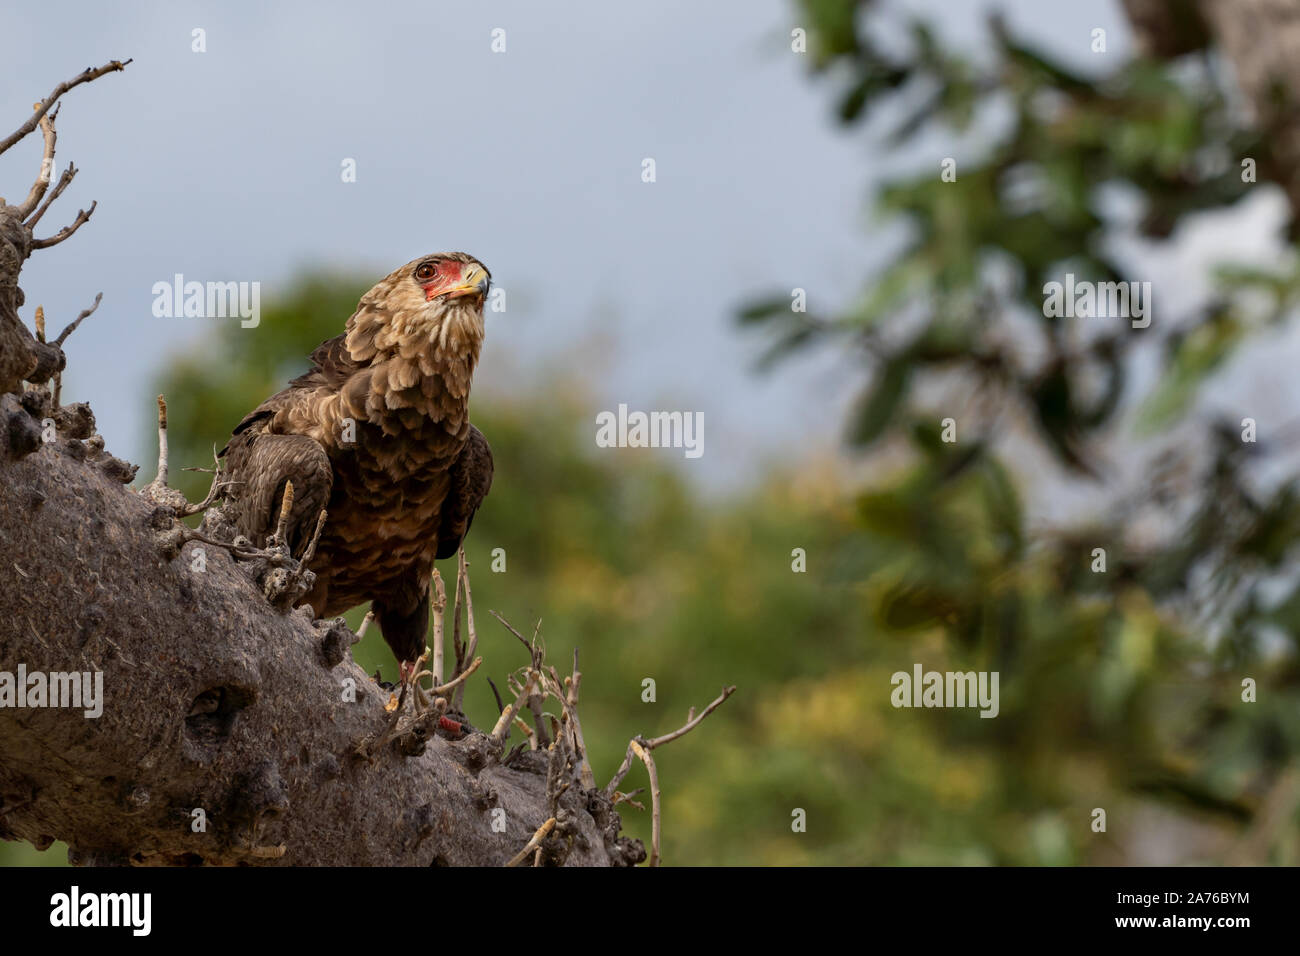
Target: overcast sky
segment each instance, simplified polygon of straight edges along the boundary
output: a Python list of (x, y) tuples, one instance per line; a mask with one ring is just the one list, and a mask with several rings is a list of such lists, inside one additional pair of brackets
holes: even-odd
[[(803, 286), (814, 308), (843, 304), (887, 251), (884, 226), (869, 215), (870, 182), (883, 172), (869, 134), (846, 135), (833, 123), (833, 85), (809, 78), (807, 59), (789, 51), (798, 8), (788, 1), (421, 3), (10, 3), (0, 15), (5, 47), (0, 126), (11, 129), (56, 82), (114, 57), (135, 59), (128, 69), (70, 93), (60, 116), (59, 169), (71, 159), (83, 171), (45, 222), (54, 228), (97, 198), (96, 217), (71, 242), (35, 255), (22, 274), (29, 307), (43, 302), (56, 329), (103, 291), (102, 309), (71, 339), (65, 397), (92, 400), (109, 446), (140, 461), (152, 456), (150, 383), (159, 363), (227, 319), (154, 318), (152, 285), (169, 279), (259, 281), (264, 299), (284, 290), (303, 267), (322, 266), (378, 277), (419, 254), (459, 248), (484, 260), (507, 293), (508, 312), (492, 316), (476, 390), (506, 392), (542, 364), (588, 388), (596, 409), (616, 406), (704, 411), (705, 455), (682, 466), (725, 488), (786, 441), (814, 450), (834, 447), (855, 373), (833, 359), (808, 360), (761, 378), (750, 371), (761, 342), (735, 328), (735, 309), (754, 294)], [(1090, 29), (1108, 28), (1112, 53), (1122, 56), (1128, 39), (1116, 3), (1001, 3), (1015, 29), (1086, 67)], [(894, 10), (931, 13), (942, 33), (968, 47), (980, 44), (987, 3), (933, 0), (892, 5)], [(33, 137), (0, 160), (0, 195), (25, 192), (39, 159), (39, 141)], [(891, 169), (944, 156), (933, 141), (891, 161)], [(341, 182), (341, 163), (356, 159), (357, 183)], [(640, 181), (645, 157), (656, 160), (657, 182)], [(493, 28), (506, 30), (506, 53), (491, 51)], [(191, 51), (196, 27), (206, 33), (206, 53)]]

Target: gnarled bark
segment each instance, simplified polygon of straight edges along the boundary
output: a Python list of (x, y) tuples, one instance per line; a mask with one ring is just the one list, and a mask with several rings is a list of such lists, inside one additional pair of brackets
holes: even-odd
[[(101, 672), (103, 683), (103, 715), (88, 719), (81, 709), (0, 707), (0, 836), (45, 845), (62, 838), (77, 862), (353, 864), (363, 865), (498, 864), (510, 860), (549, 816), (545, 755), (526, 753), (506, 768), (484, 733), (455, 740), (406, 732), (414, 718), (404, 717), (397, 737), (369, 760), (356, 751), (386, 727), (388, 693), (351, 661), (352, 634), (340, 621), (312, 622), (307, 611), (279, 612), (269, 604), (245, 565), (221, 548), (190, 541), (172, 558), (166, 552), (174, 513), (122, 487), (132, 472), (83, 436), (32, 444), (30, 434), (50, 412), (39, 389), (23, 405), (14, 394), (0, 397), (9, 435), (0, 452), (0, 672)], [(619, 840), (607, 798), (572, 787), (558, 799), (566, 829), (547, 860), (587, 866), (636, 860), (638, 845)], [(206, 816), (206, 832), (196, 832), (197, 808)]]

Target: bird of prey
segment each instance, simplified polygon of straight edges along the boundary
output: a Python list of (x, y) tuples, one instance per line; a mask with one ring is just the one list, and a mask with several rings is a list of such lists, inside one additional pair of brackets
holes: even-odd
[(483, 309), (491, 277), (485, 266), (465, 253), (443, 253), (415, 259), (385, 277), (364, 295), (341, 336), (323, 342), (312, 354), (313, 368), (243, 418), (223, 452), (236, 527), (261, 548), (276, 530), (288, 481), (294, 486), (285, 537), (295, 556), (305, 549), (323, 507), (329, 512), (308, 567), (317, 577), (305, 600), (319, 617), (335, 616), (367, 600), (405, 679), (424, 650), (430, 611), (430, 578), (434, 560), (455, 556), (492, 482), (493, 462), (488, 442), (467, 418), (470, 387), (485, 331)]

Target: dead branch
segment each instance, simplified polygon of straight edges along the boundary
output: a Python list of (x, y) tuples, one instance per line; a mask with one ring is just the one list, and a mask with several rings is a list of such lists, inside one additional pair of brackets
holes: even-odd
[(490, 735), (493, 742), (499, 745), (503, 743), (508, 735), (509, 728), (514, 719), (516, 714), (525, 695), (531, 692), (532, 683), (538, 679), (536, 671), (530, 670), (526, 684), (515, 695), (515, 699), (507, 709), (502, 712)]
[(0, 142), (0, 155), (5, 152), (33, 131), (53, 105), (66, 93), (78, 86), (96, 79), (108, 73), (122, 70), (133, 61), (129, 59), (123, 61), (114, 60), (98, 68), (88, 68), (70, 80), (62, 82), (56, 86), (52, 93), (38, 104), (33, 115), (13, 133)]
[(431, 696), (444, 696), (446, 692), (462, 685), (464, 681), (478, 669), (482, 662), (482, 657), (477, 657), (462, 673), (447, 683), (432, 687), (430, 691)]
[(34, 229), (48, 210), (59, 197), (75, 177), (78, 171), (74, 164), (69, 163), (52, 190), (32, 215), (26, 219), (25, 224), (28, 229)]
[[(478, 642), (475, 623), (469, 574), (469, 565), (462, 545), (458, 552), (458, 578), (463, 579), (466, 614), (467, 638), (463, 659), (469, 660), (475, 657)], [(456, 689), (451, 705), (452, 709), (459, 712), (463, 709), (464, 684)], [(497, 694), (496, 687), (492, 686), (493, 694)], [(498, 704), (500, 704), (499, 694), (497, 696)]]
[(68, 239), (83, 225), (88, 222), (97, 207), (97, 201), (93, 201), (89, 209), (79, 211), (73, 222), (52, 236), (42, 239), (33, 239), (31, 247), (34, 250), (52, 247)]
[(721, 694), (704, 709), (699, 715), (692, 718), (681, 728), (669, 734), (647, 741), (646, 746), (650, 749), (654, 749), (678, 738), (689, 732), (718, 707), (735, 691), (737, 687), (733, 685), (724, 688)]
[[(187, 505), (180, 513), (179, 517), (186, 517), (204, 512), (213, 505), (223, 494), (225, 490), (231, 487), (235, 483), (220, 481), (223, 474), (222, 465), (215, 444), (213, 448), (214, 469), (189, 468), (185, 470), (202, 471), (211, 471), (213, 478), (208, 491), (204, 499), (197, 503)], [(317, 537), (320, 527), (318, 524)], [(304, 558), (304, 563), (309, 559)]]
[(443, 684), (445, 639), (444, 634), (444, 613), (447, 603), (445, 588), (439, 571), (435, 568), (432, 572), (432, 581), (434, 596), (432, 603), (433, 629), (433, 642), (432, 679), (435, 686)]
[[(724, 688), (720, 695), (697, 716), (692, 713), (683, 727), (676, 731), (653, 740), (637, 739), (647, 750), (652, 750), (684, 735), (695, 727), (735, 692), (736, 687), (732, 685)], [(611, 797), (630, 769), (635, 755), (630, 743), (623, 762), (605, 789), (605, 794)]]
[(61, 348), (64, 343), (83, 321), (95, 312), (102, 301), (103, 293), (100, 292), (96, 294), (94, 301), (91, 306), (81, 312), (76, 319), (67, 325), (56, 339), (53, 344)]
[(504, 865), (508, 867), (515, 867), (524, 861), (528, 855), (538, 848), (540, 844), (556, 825), (556, 817), (550, 817), (537, 829), (524, 847)]
[(366, 632), (375, 619), (375, 611), (369, 610), (364, 617), (356, 633), (358, 640), (364, 637)]
[[(42, 117), (39, 122), (43, 134), (44, 146), (41, 167), (27, 197), (18, 207), (18, 216), (25, 219), (37, 208), (49, 185), (52, 176), (57, 135), (54, 123), (58, 110), (57, 106), (53, 111)], [(38, 109), (41, 104), (34, 104), (34, 109)]]
[(635, 739), (629, 744), (629, 749), (645, 764), (649, 778), (652, 803), (652, 848), (649, 865), (654, 868), (659, 865), (660, 857), (661, 833), (660, 790), (656, 766), (648, 748), (644, 747)]

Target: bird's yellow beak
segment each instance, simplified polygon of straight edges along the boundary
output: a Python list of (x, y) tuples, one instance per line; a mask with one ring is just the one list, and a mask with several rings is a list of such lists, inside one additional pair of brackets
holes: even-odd
[(473, 295), (486, 296), (490, 282), (489, 277), (485, 270), (477, 265), (467, 264), (463, 269), (460, 281), (441, 294), (451, 298)]

